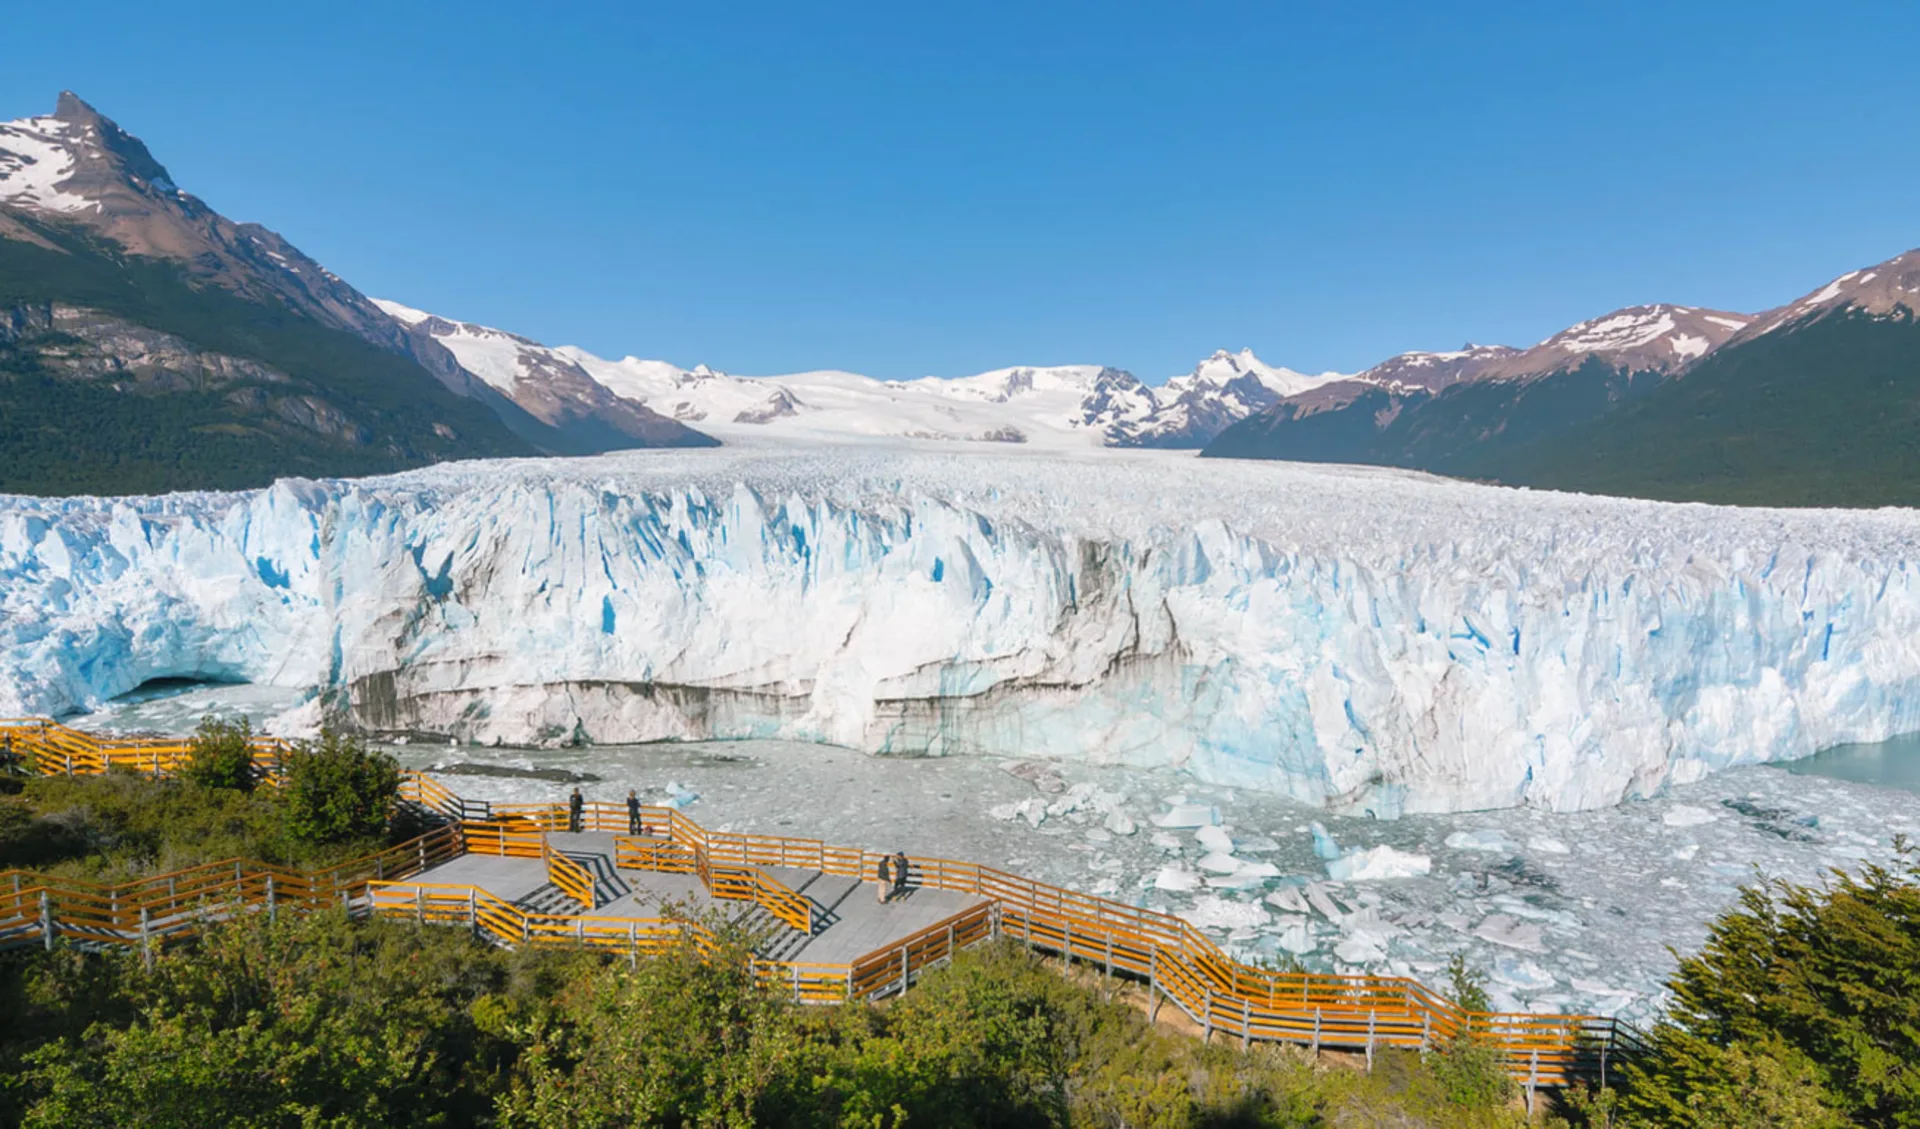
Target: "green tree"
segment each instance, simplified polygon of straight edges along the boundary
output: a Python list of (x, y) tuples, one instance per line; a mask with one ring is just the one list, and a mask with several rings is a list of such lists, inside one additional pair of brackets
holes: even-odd
[(251, 791), (256, 783), (250, 719), (243, 717), (236, 721), (228, 721), (209, 715), (202, 719), (190, 743), (190, 758), (183, 774), (188, 780), (205, 787)]
[(555, 960), (553, 956), (500, 954), (458, 931), (381, 922), (353, 923), (332, 912), (285, 915), (276, 923), (260, 915), (213, 929), (194, 944), (163, 951), (148, 974), (131, 958), (114, 958), (121, 1010), (100, 1012), (77, 1036), (70, 1031), (28, 1052), (18, 1086), (30, 1095), (23, 1126), (288, 1127), (460, 1126), (483, 1121), (515, 1048), (485, 1031), (473, 1018), (478, 1002), (506, 997), (528, 1007), (539, 977), (515, 978), (515, 969)]
[(366, 749), (363, 743), (328, 730), (318, 739), (288, 752), (283, 759), (284, 779), (281, 799), (287, 833), (293, 841), (314, 844), (329, 844), (379, 836), (385, 832), (398, 795), (400, 775), (397, 763), (388, 755)]
[(1625, 1070), (1629, 1083), (1621, 1105), (1630, 1117), (1645, 1123), (1691, 1125), (1821, 1124), (1816, 1108), (1828, 1108), (1855, 1124), (1920, 1126), (1920, 858), (1909, 843), (1898, 839), (1896, 866), (1864, 865), (1856, 875), (1837, 871), (1819, 888), (1774, 880), (1742, 890), (1740, 906), (1717, 919), (1701, 953), (1683, 959), (1670, 985), (1675, 1001), (1668, 1018), (1653, 1029), (1650, 1055)]

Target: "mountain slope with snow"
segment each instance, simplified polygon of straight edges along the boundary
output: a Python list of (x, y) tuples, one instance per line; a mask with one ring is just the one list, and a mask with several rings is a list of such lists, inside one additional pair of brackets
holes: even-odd
[(1514, 445), (1540, 441), (1603, 416), (1619, 403), (1640, 395), (1730, 340), (1751, 322), (1751, 317), (1695, 307), (1653, 305), (1627, 308), (1576, 324), (1527, 349), (1471, 345), (1453, 353), (1404, 353), (1353, 377), (1331, 381), (1285, 399), (1226, 429), (1205, 449), (1207, 455), (1392, 465), (1474, 477), (1486, 476)]
[(1503, 482), (1671, 499), (1756, 504), (1878, 506), (1920, 504), (1920, 374), (1920, 251), (1910, 251), (1880, 264), (1848, 272), (1803, 297), (1752, 319), (1752, 324), (1669, 382), (1589, 425), (1512, 453), (1498, 468)]
[(113, 501), (7, 499), (0, 506), (0, 714), (64, 713), (168, 676), (315, 688), (355, 724), (514, 742), (780, 736), (900, 754), (967, 752), (1185, 766), (1206, 779), (1374, 815), (1524, 805), (1561, 810), (1600, 807), (1720, 768), (1920, 729), (1920, 523), (1914, 512), (1846, 513), (1711, 509), (1471, 486), (1389, 471), (1198, 461), (1148, 451), (1016, 456), (844, 447), (820, 454), (730, 449), (450, 466), (362, 482), (285, 482), (266, 491)]
[(571, 448), (561, 453), (595, 453), (632, 447), (715, 446), (713, 438), (655, 412), (642, 403), (617, 396), (574, 363), (528, 339), (471, 323), (453, 322), (392, 302), (375, 299), (373, 304), (396, 321), (447, 350), (466, 371), (553, 430), (546, 446)]

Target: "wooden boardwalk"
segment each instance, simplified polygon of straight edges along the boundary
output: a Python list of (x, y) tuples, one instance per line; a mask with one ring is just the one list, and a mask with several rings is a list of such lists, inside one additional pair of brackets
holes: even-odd
[[(874, 852), (807, 839), (710, 831), (673, 808), (642, 806), (636, 835), (622, 806), (588, 803), (581, 814), (586, 834), (569, 834), (567, 809), (555, 804), (494, 804), (464, 799), (430, 775), (406, 773), (400, 799), (438, 828), (399, 845), (327, 870), (306, 873), (237, 858), (109, 887), (30, 871), (0, 872), (0, 945), (132, 945), (150, 956), (155, 944), (241, 912), (338, 906), (350, 912), (462, 927), (505, 945), (577, 945), (639, 957), (685, 945), (717, 955), (722, 939), (703, 924), (665, 909), (673, 903), (742, 920), (758, 947), (747, 959), (761, 984), (798, 1002), (832, 1005), (905, 992), (917, 977), (994, 936), (1146, 982), (1155, 1003), (1172, 1003), (1211, 1036), (1366, 1051), (1383, 1045), (1426, 1050), (1465, 1037), (1490, 1047), (1529, 1088), (1608, 1078), (1609, 1066), (1645, 1051), (1637, 1030), (1609, 1016), (1472, 1012), (1407, 978), (1278, 972), (1238, 962), (1190, 922), (960, 860), (913, 857), (907, 896), (890, 905), (875, 904)], [(184, 741), (98, 738), (44, 719), (0, 720), (0, 749), (31, 773), (78, 775), (130, 770), (158, 778), (177, 772), (188, 752)], [(273, 783), (284, 745), (260, 738), (254, 750), (262, 779)]]
[[(532, 913), (563, 912), (601, 918), (657, 918), (671, 907), (698, 917), (716, 912), (726, 919), (754, 923), (760, 916), (756, 903), (716, 899), (697, 875), (616, 867), (614, 834), (603, 832), (547, 832), (550, 847), (585, 868), (594, 878), (598, 904), (587, 910), (564, 902), (565, 894), (549, 881), (545, 863), (539, 858), (467, 854), (426, 869), (393, 886), (472, 886)], [(884, 905), (877, 900), (878, 883), (796, 867), (773, 865), (762, 868), (813, 906), (811, 933), (777, 929), (761, 943), (759, 954), (773, 959), (823, 964), (847, 964), (973, 907), (987, 904), (985, 899), (972, 894), (915, 886)]]

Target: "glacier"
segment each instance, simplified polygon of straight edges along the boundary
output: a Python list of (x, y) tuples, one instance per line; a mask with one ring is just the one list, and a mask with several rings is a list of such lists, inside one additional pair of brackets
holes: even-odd
[(70, 714), (159, 678), (201, 678), (310, 690), (329, 716), (372, 732), (431, 732), (475, 743), (548, 744), (780, 737), (894, 755), (975, 754), (1183, 768), (1208, 783), (1273, 792), (1335, 811), (1379, 816), (1523, 806), (1564, 812), (1602, 807), (1727, 768), (1920, 729), (1920, 513), (1723, 509), (1512, 490), (1388, 470), (1208, 460), (1161, 453), (997, 454), (877, 447), (636, 452), (597, 458), (453, 464), (374, 480), (283, 481), (263, 490), (140, 498), (0, 498), (0, 714)]

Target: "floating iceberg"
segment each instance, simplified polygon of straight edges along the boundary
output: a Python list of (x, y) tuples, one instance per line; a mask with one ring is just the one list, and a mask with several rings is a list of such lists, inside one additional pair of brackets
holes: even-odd
[(1508, 490), (1385, 471), (1126, 454), (1026, 457), (845, 448), (816, 452), (740, 449), (457, 464), (365, 481), (286, 481), (265, 490), (128, 499), (0, 499), (0, 714), (61, 714), (94, 706), (157, 677), (187, 677), (316, 690), (333, 717), (373, 730), (428, 732), (481, 743), (605, 743), (714, 737), (783, 737), (895, 754), (969, 753), (1187, 768), (1204, 779), (1374, 816), (1525, 805), (1558, 810), (1599, 808), (1725, 767), (1920, 729), (1920, 513), (1729, 510)]
[(1424, 876), (1431, 872), (1431, 859), (1425, 855), (1403, 852), (1385, 844), (1372, 848), (1355, 850), (1327, 863), (1329, 879), (1336, 881), (1357, 881), (1382, 880)]

